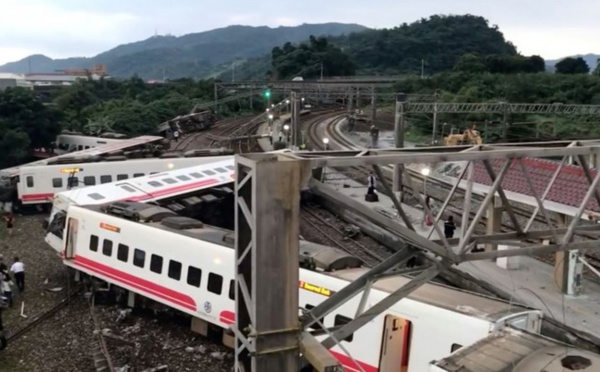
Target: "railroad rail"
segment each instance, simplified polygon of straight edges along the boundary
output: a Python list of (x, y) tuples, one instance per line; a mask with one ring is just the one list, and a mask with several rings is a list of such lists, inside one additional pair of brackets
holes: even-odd
[[(305, 206), (303, 206), (301, 210), (301, 220), (309, 224), (314, 230), (319, 232), (328, 240), (336, 246), (362, 260), (367, 265), (365, 266), (373, 267), (385, 259), (382, 255), (372, 252), (371, 249), (360, 243), (354, 240), (347, 238), (346, 234), (334, 225), (317, 214), (314, 208)], [(347, 242), (351, 244), (342, 244), (341, 241)]]
[(77, 286), (63, 299), (57, 303), (49, 309), (38, 314), (33, 317), (31, 321), (21, 328), (14, 332), (11, 332), (6, 339), (9, 345), (12, 341), (13, 342), (21, 337), (51, 317), (69, 304), (72, 297), (76, 294), (80, 293), (82, 289), (82, 286)]

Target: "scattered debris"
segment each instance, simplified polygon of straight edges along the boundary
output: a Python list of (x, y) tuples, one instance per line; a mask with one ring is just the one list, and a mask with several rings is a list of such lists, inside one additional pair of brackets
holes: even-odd
[[(51, 292), (61, 292), (63, 289), (63, 287), (53, 287), (55, 288), (50, 288), (46, 289), (46, 291)], [(47, 284), (46, 282), (45, 284)]]
[(360, 228), (358, 226), (352, 225), (348, 225), (344, 227), (344, 233), (346, 237), (353, 239), (359, 236), (361, 232)]

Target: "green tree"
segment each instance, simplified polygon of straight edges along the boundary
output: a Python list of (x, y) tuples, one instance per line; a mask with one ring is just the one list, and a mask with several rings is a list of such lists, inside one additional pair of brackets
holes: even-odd
[(454, 70), (458, 72), (465, 72), (480, 73), (486, 71), (486, 66), (483, 59), (478, 55), (474, 53), (468, 53), (459, 58), (456, 65), (454, 66)]
[(589, 67), (583, 58), (579, 57), (575, 58), (569, 57), (562, 60), (555, 65), (555, 69), (556, 73), (565, 74), (586, 74), (590, 72), (590, 68)]

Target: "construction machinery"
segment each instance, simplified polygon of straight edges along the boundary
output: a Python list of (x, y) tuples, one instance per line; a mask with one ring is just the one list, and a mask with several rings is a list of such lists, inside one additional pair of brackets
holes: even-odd
[(482, 144), (482, 140), (479, 131), (476, 130), (476, 126), (474, 123), (471, 128), (467, 129), (461, 134), (452, 134), (444, 138), (444, 144), (447, 146), (455, 146), (465, 144), (472, 144), (477, 145)]

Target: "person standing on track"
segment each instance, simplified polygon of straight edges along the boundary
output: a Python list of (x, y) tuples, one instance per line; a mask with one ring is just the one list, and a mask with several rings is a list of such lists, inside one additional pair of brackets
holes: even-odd
[(21, 261), (20, 263), (19, 257), (14, 257), (14, 262), (12, 266), (11, 267), (10, 271), (14, 273), (15, 281), (20, 293), (24, 292), (25, 288), (25, 276), (24, 265)]
[(14, 217), (11, 213), (7, 213), (4, 215), (4, 219), (6, 224), (6, 228), (9, 236), (12, 236), (13, 232), (14, 225), (14, 221), (15, 221)]

